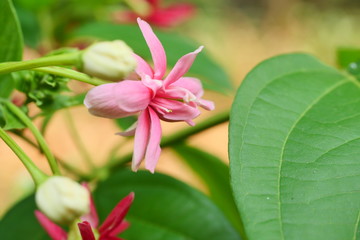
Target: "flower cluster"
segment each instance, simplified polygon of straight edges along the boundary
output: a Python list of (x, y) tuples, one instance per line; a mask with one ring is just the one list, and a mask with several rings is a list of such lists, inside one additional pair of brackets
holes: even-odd
[(202, 100), (203, 90), (201, 83), (198, 79), (189, 77), (182, 77), (190, 68), (197, 55), (204, 47), (200, 47), (195, 51), (187, 54), (180, 58), (168, 75), (164, 78), (167, 63), (164, 48), (152, 30), (149, 24), (138, 18), (138, 23), (151, 52), (154, 64), (154, 69), (141, 57), (134, 54), (137, 61), (136, 73), (140, 76), (141, 81), (133, 80), (126, 80), (116, 83), (103, 84), (90, 90), (86, 96), (84, 103), (91, 114), (98, 116), (108, 118), (121, 118), (140, 113), (137, 123), (126, 131), (119, 134), (126, 136), (135, 134), (134, 152), (132, 162), (132, 170), (137, 171), (143, 158), (145, 158), (145, 168), (154, 173), (161, 150), (160, 143), (162, 132), (160, 123), (160, 119), (168, 122), (181, 121), (185, 121), (190, 125), (194, 125), (193, 119), (197, 117), (200, 113), (198, 106), (202, 107), (207, 110), (214, 110), (214, 104), (210, 101)]

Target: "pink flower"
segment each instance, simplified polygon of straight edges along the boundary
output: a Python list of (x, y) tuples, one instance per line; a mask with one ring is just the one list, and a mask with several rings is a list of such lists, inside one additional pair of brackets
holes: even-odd
[[(98, 223), (99, 221), (95, 207), (92, 197), (90, 197), (90, 213), (82, 217), (81, 218), (82, 222), (78, 223), (78, 227), (83, 240), (93, 240), (97, 239), (102, 240), (123, 240), (117, 237), (117, 235), (125, 230), (129, 227), (129, 223), (124, 220), (134, 198), (134, 193), (130, 193), (130, 194), (121, 200), (112, 211), (105, 220), (102, 225), (98, 229)], [(54, 223), (49, 219), (40, 211), (36, 210), (35, 214), (38, 220), (42, 226), (51, 238), (53, 240), (67, 240), (68, 234), (59, 226)], [(95, 238), (94, 230), (99, 234), (99, 238)], [(87, 188), (88, 188), (86, 184), (82, 184)]]
[(142, 0), (148, 4), (150, 9), (147, 14), (142, 16), (132, 11), (119, 11), (114, 14), (114, 20), (120, 23), (133, 22), (138, 18), (136, 17), (141, 17), (148, 22), (154, 25), (161, 27), (169, 27), (177, 25), (186, 20), (192, 17), (195, 13), (195, 8), (192, 4), (182, 3), (176, 3), (171, 5), (167, 7), (161, 7), (161, 0)]
[(145, 21), (138, 19), (138, 23), (151, 52), (154, 64), (154, 70), (139, 56), (135, 54), (138, 64), (136, 71), (142, 81), (126, 80), (116, 83), (111, 83), (98, 86), (90, 90), (86, 96), (84, 102), (90, 113), (97, 116), (109, 118), (121, 118), (141, 112), (140, 113), (137, 123), (125, 132), (119, 134), (125, 136), (127, 136), (135, 134), (134, 147), (134, 152), (132, 162), (132, 168), (135, 172), (139, 167), (141, 162), (145, 157), (145, 168), (153, 173), (161, 151), (160, 147), (160, 143), (162, 132), (160, 123), (160, 119), (170, 122), (180, 121), (184, 121), (193, 126), (194, 124), (192, 120), (197, 117), (200, 113), (197, 106), (200, 106), (207, 110), (214, 110), (214, 102), (202, 100), (203, 90), (200, 80), (193, 78), (182, 76), (188, 71), (196, 57), (203, 47), (198, 48), (197, 50), (181, 57), (168, 75), (164, 78), (166, 67), (166, 56), (162, 45), (150, 27)]

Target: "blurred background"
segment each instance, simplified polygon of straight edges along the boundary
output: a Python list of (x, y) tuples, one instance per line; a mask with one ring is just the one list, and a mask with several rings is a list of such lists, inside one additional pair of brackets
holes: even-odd
[[(205, 51), (226, 71), (233, 83), (235, 89), (226, 95), (207, 91), (204, 98), (215, 101), (216, 111), (203, 113), (195, 122), (200, 122), (213, 115), (229, 110), (236, 90), (247, 73), (261, 61), (275, 55), (293, 52), (303, 52), (313, 54), (328, 64), (336, 66), (336, 49), (342, 46), (360, 47), (360, 1), (356, 0), (233, 0), (211, 1), (206, 0), (180, 1), (163, 0), (158, 2), (160, 8), (166, 8), (180, 2), (186, 3), (187, 14), (170, 26), (164, 26), (157, 20), (162, 15), (149, 16), (149, 10), (156, 1), (130, 0), (123, 1), (114, 0), (13, 0), (22, 26), (26, 47), (24, 51), (24, 59), (36, 58), (56, 48), (69, 46), (82, 48), (87, 45), (88, 41), (75, 41), (72, 37), (72, 32), (81, 25), (90, 22), (101, 21), (119, 24), (132, 22), (134, 15), (140, 15), (161, 31), (178, 33), (205, 46)], [(57, 156), (65, 162), (78, 167), (85, 172), (89, 171), (85, 159), (91, 159), (97, 167), (104, 164), (110, 153), (122, 155), (131, 151), (132, 141), (113, 134), (120, 131), (113, 121), (91, 116), (83, 106), (58, 111), (50, 123), (45, 136), (51, 148)], [(14, 203), (32, 191), (31, 179), (20, 162), (4, 143), (0, 142), (0, 162), (1, 166), (0, 181), (0, 217)], [(227, 163), (227, 122), (189, 138), (190, 144), (217, 156)], [(199, 180), (192, 175), (187, 165), (183, 163), (173, 151), (165, 149), (162, 154), (157, 168), (159, 172), (167, 173), (206, 192)], [(36, 163), (49, 172), (45, 160), (41, 154), (22, 140), (14, 137)], [(168, 135), (187, 126), (183, 123), (163, 123), (164, 135)], [(70, 88), (76, 92), (84, 92), (91, 88), (88, 85), (70, 82)], [(35, 107), (31, 111), (37, 112)]]

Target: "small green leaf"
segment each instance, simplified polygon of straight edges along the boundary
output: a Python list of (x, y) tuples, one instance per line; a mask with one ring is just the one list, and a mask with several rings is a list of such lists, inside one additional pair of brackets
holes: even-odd
[(188, 146), (184, 143), (180, 144), (173, 145), (173, 149), (181, 156), (183, 160), (205, 184), (209, 191), (210, 197), (219, 208), (223, 211), (225, 215), (231, 222), (238, 231), (242, 234), (244, 233), (243, 227), (234, 201), (230, 184), (229, 167), (219, 159), (216, 157), (198, 149)]
[[(125, 41), (135, 52), (150, 61), (151, 56), (146, 43), (140, 31), (138, 26), (134, 26), (118, 25), (98, 22), (96, 23), (91, 23), (83, 26), (76, 30), (73, 34), (74, 37), (93, 37), (106, 40), (113, 40), (120, 39)], [(205, 88), (215, 91), (225, 93), (232, 90), (232, 85), (228, 76), (220, 66), (214, 62), (211, 58), (207, 56), (205, 52), (201, 52), (198, 56), (188, 73), (187, 76), (197, 77), (201, 79)], [(178, 59), (182, 56), (197, 49), (200, 45), (193, 42), (177, 34), (173, 33), (155, 31), (163, 45), (167, 54), (168, 66), (174, 66)]]
[(338, 48), (336, 53), (337, 55), (337, 59), (338, 65), (342, 68), (346, 69), (351, 63), (356, 62), (360, 62), (360, 48), (350, 47), (340, 47), (342, 48)]
[(302, 54), (290, 54), (272, 58), (261, 63), (247, 75), (239, 89), (232, 107), (229, 131), (229, 147), (231, 182), (237, 204), (249, 239), (263, 240), (315, 240), (360, 239), (359, 221), (360, 217), (360, 150), (360, 86), (358, 82), (332, 68), (321, 63), (313, 57)]
[(224, 216), (220, 210), (204, 195), (192, 188), (168, 176), (160, 174), (152, 174), (141, 171), (134, 173), (127, 170), (121, 170), (109, 177), (106, 181), (99, 184), (97, 189), (94, 194), (97, 207), (100, 217), (103, 220), (117, 203), (121, 199), (131, 192), (135, 192), (135, 199), (126, 218), (130, 223), (130, 227), (123, 233), (120, 236), (128, 240), (183, 240), (187, 239), (210, 240), (217, 240), (222, 239), (227, 240), (236, 239), (240, 239), (236, 231)]
[[(0, 3), (0, 62), (12, 61), (21, 60), (22, 56), (23, 47), (23, 43), (22, 36), (19, 23), (13, 6), (11, 0), (1, 0)], [(11, 81), (11, 76), (8, 74), (4, 75), (0, 75), (0, 98), (8, 98), (15, 87)]]
[(21, 129), (25, 128), (25, 126), (21, 120), (17, 118), (14, 114), (7, 109), (7, 107), (1, 104), (0, 105), (0, 127), (4, 129), (4, 130)]

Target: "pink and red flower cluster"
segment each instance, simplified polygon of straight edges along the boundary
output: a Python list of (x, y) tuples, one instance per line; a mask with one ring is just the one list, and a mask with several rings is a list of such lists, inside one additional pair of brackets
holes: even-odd
[[(81, 222), (77, 225), (83, 240), (121, 240), (123, 239), (116, 236), (129, 227), (129, 223), (124, 220), (125, 217), (134, 199), (134, 193), (130, 193), (129, 195), (124, 198), (118, 203), (105, 220), (99, 228), (99, 221), (96, 209), (92, 198), (90, 194), (90, 211), (88, 214), (81, 217)], [(51, 238), (53, 240), (68, 240), (68, 233), (61, 228), (61, 227), (54, 223), (41, 212), (36, 209), (35, 215), (42, 226)], [(90, 191), (87, 185), (83, 183), (83, 186), (87, 188)]]

